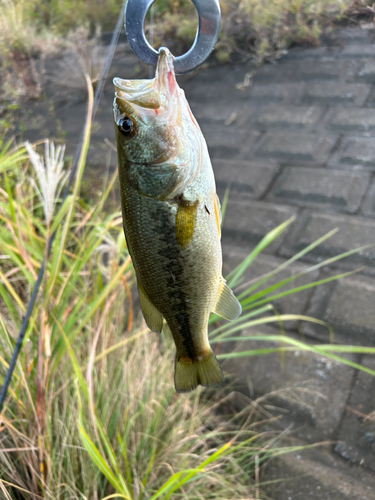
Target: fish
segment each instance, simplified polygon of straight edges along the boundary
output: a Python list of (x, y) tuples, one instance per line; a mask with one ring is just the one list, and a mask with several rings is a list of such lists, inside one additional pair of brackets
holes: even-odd
[(172, 55), (167, 48), (160, 48), (155, 78), (142, 80), (129, 80), (114, 78), (115, 94), (113, 110), (124, 234), (135, 271), (141, 310), (150, 330), (161, 333), (165, 319), (171, 333), (176, 347), (174, 382), (177, 393), (189, 392), (199, 385), (209, 387), (223, 385), (223, 373), (208, 340), (208, 321), (211, 312), (227, 320), (234, 320), (242, 313), (241, 305), (222, 277), (221, 210), (206, 141), (186, 99), (185, 94), (176, 81)]

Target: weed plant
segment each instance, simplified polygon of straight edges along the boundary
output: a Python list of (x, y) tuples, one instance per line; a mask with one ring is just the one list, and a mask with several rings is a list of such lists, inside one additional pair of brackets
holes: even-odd
[(16, 104), (23, 100), (38, 97), (42, 91), (44, 62), (46, 56), (56, 53), (62, 45), (61, 39), (52, 31), (42, 24), (35, 14), (38, 2), (34, 2), (30, 0), (0, 0), (0, 100)]
[(61, 92), (62, 88), (80, 90), (86, 93), (86, 82), (85, 75), (89, 75), (91, 83), (95, 86), (100, 76), (101, 72), (107, 53), (108, 48), (101, 43), (101, 31), (99, 26), (96, 27), (95, 33), (91, 36), (88, 24), (73, 31), (69, 32), (66, 38), (65, 44), (65, 48), (61, 56), (55, 63), (55, 68), (47, 78), (56, 85), (59, 86), (59, 92)]
[[(97, 62), (102, 56), (102, 49), (95, 39), (96, 30), (113, 30), (122, 5), (122, 0), (96, 0), (94, 4), (88, 0), (0, 0), (0, 99), (18, 103), (24, 99), (39, 97), (43, 87), (44, 58), (62, 51), (64, 55), (60, 65), (61, 74), (52, 76), (57, 81), (73, 82), (73, 87), (80, 81), (84, 83), (83, 74), (72, 63), (72, 57), (79, 62), (79, 67), (95, 75)], [(266, 2), (259, 0), (220, 0), (222, 19), (220, 35), (214, 54), (218, 62), (226, 62), (235, 55), (243, 60), (251, 58), (257, 64), (280, 57), (285, 49), (294, 43), (318, 44), (321, 33), (338, 21), (361, 19), (373, 21), (374, 17), (373, 2), (368, 0), (270, 0)], [(181, 53), (190, 47), (195, 35), (197, 23), (196, 14), (191, 0), (157, 0), (154, 6), (155, 12), (153, 27), (154, 46), (166, 45), (176, 54)], [(82, 32), (87, 33), (86, 41), (80, 47), (72, 47), (72, 41), (82, 38)]]
[[(370, 7), (372, 3), (365, 0), (289, 0), (272, 0), (265, 2), (261, 0), (220, 0), (222, 19), (219, 39), (214, 52), (216, 59), (220, 62), (226, 62), (235, 54), (243, 60), (252, 59), (257, 64), (280, 57), (289, 46), (296, 43), (318, 44), (320, 36), (324, 30), (328, 29), (341, 20), (355, 20), (359, 14), (368, 20), (372, 20), (374, 14)], [(177, 44), (178, 52), (183, 52), (190, 46), (195, 35), (197, 22), (195, 10), (190, 0), (160, 0), (155, 3), (154, 30), (155, 46)]]
[[(43, 158), (31, 144), (12, 150), (9, 143), (0, 152), (0, 247), (0, 385), (3, 380), (35, 279), (45, 253), (49, 236), (56, 230), (56, 237), (47, 260), (45, 275), (0, 421), (0, 494), (7, 499), (154, 499), (187, 498), (192, 499), (261, 498), (258, 468), (269, 457), (292, 451), (297, 447), (283, 447), (278, 435), (266, 431), (262, 415), (257, 412), (257, 406), (227, 386), (222, 392), (198, 391), (184, 395), (175, 394), (173, 383), (173, 344), (167, 331), (159, 338), (147, 330), (133, 306), (134, 273), (124, 239), (120, 212), (105, 214), (104, 204), (116, 180), (116, 174), (111, 178), (98, 199), (84, 202), (79, 193), (89, 141), (92, 104), (92, 88), (89, 84), (89, 106), (83, 147), (72, 191), (57, 212), (58, 199), (69, 172), (62, 147), (45, 141)], [(303, 275), (362, 249), (357, 249), (327, 260), (270, 286), (266, 282), (329, 237), (329, 233), (257, 281), (247, 285), (241, 282), (244, 271), (264, 249), (289, 226), (290, 219), (269, 233), (227, 278), (231, 288), (241, 287), (240, 299), (245, 313), (233, 323), (218, 324), (215, 315), (211, 319), (211, 345), (247, 339), (240, 332), (260, 324), (293, 320), (321, 321), (303, 316), (274, 314), (271, 303), (274, 299), (345, 276), (340, 275), (283, 291), (283, 287)], [(373, 371), (340, 356), (341, 352), (375, 352), (373, 348), (333, 345), (310, 346), (288, 335), (250, 335), (251, 340), (278, 342), (280, 347), (217, 355), (221, 359), (289, 350), (308, 350), (375, 375)], [(242, 400), (242, 410), (236, 413), (233, 408), (236, 398)]]
[(217, 410), (224, 405), (231, 406), (236, 393), (220, 392), (204, 398), (201, 390), (182, 396), (175, 395), (173, 380), (174, 343), (166, 334), (160, 339), (135, 320), (131, 290), (134, 283), (134, 273), (124, 240), (120, 213), (103, 215), (103, 207), (117, 176), (111, 178), (97, 203), (86, 204), (78, 195), (88, 146), (90, 117), (89, 111), (84, 144), (72, 192), (56, 213), (56, 205), (68, 172), (63, 156), (63, 149), (46, 141), (43, 158), (30, 144), (12, 151), (8, 145), (0, 155), (0, 173), (4, 187), (0, 189), (0, 385), (2, 383), (36, 276), (46, 250), (49, 236), (56, 230), (56, 237), (47, 262), (45, 275), (0, 421), (0, 495), (8, 499), (23, 499), (186, 498), (248, 498), (260, 491), (253, 479), (253, 471), (269, 456), (290, 450), (277, 447), (277, 436), (262, 431), (262, 424), (255, 409), (246, 404), (243, 411), (225, 420)]

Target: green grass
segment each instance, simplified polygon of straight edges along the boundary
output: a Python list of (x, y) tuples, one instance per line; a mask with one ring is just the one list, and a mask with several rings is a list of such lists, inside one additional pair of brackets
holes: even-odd
[[(2, 383), (37, 273), (42, 262), (48, 237), (56, 229), (57, 235), (47, 262), (45, 275), (0, 421), (0, 494), (7, 499), (158, 499), (237, 499), (262, 497), (262, 486), (257, 480), (259, 468), (268, 458), (299, 449), (287, 446), (280, 435), (265, 430), (265, 423), (258, 406), (241, 395), (230, 385), (219, 391), (198, 390), (187, 395), (176, 395), (173, 383), (174, 345), (166, 328), (160, 338), (147, 330), (133, 306), (134, 273), (124, 239), (120, 212), (106, 214), (103, 208), (116, 180), (116, 174), (111, 178), (98, 199), (85, 202), (79, 194), (90, 135), (92, 92), (89, 84), (89, 104), (84, 143), (72, 192), (58, 213), (47, 201), (48, 194), (43, 188), (43, 176), (38, 175), (24, 148), (11, 149), (11, 144), (3, 145), (0, 156), (0, 379)], [(290, 219), (271, 231), (227, 277), (229, 285), (239, 289), (244, 314), (234, 322), (217, 323), (219, 317), (211, 316), (210, 340), (213, 345), (247, 340), (271, 342), (272, 347), (218, 354), (219, 360), (294, 350), (306, 350), (375, 375), (370, 369), (346, 359), (342, 354), (356, 352), (374, 354), (375, 348), (336, 345), (332, 343), (312, 346), (286, 335), (239, 335), (241, 331), (269, 323), (299, 320), (323, 323), (317, 319), (291, 314), (277, 315), (271, 300), (340, 278), (350, 273), (300, 286), (299, 277), (362, 250), (357, 249), (326, 260), (275, 284), (274, 277), (332, 235), (331, 231), (268, 274), (247, 285), (241, 281), (246, 270), (263, 250), (294, 222)], [(49, 166), (59, 159), (50, 153)], [(234, 412), (238, 401), (244, 410)], [(327, 326), (327, 340), (333, 331)], [(58, 196), (58, 182), (53, 197)], [(295, 281), (295, 288), (285, 288)]]
[(201, 390), (182, 396), (175, 395), (173, 380), (174, 345), (166, 332), (160, 340), (143, 327), (139, 317), (134, 318), (131, 290), (134, 283), (134, 274), (123, 236), (120, 213), (103, 214), (103, 206), (117, 176), (112, 177), (99, 200), (86, 204), (79, 195), (90, 130), (89, 111), (84, 144), (72, 192), (58, 214), (50, 218), (42, 177), (37, 175), (23, 148), (4, 151), (0, 156), (0, 169), (4, 188), (0, 188), (0, 383), (2, 383), (37, 272), (42, 262), (48, 236), (56, 229), (57, 235), (47, 262), (47, 271), (31, 320), (0, 421), (0, 488), (6, 498), (48, 499), (115, 498), (242, 498), (260, 489), (253, 479), (254, 469), (274, 452), (268, 448), (273, 441), (275, 453), (281, 453), (276, 437), (261, 431), (256, 411), (250, 420), (248, 406), (234, 416), (223, 418), (218, 408), (230, 408), (237, 396), (233, 390), (207, 394)]

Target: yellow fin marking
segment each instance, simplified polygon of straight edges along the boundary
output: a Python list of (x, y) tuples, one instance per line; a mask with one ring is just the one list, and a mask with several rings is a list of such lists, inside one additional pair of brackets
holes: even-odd
[(221, 212), (220, 203), (217, 195), (215, 193), (214, 198), (214, 210), (215, 220), (217, 228), (217, 231), (220, 239), (221, 236)]
[(178, 208), (176, 216), (176, 239), (178, 244), (181, 249), (185, 249), (191, 242), (193, 237), (196, 220), (197, 206), (197, 202), (193, 205), (189, 205), (181, 203)]

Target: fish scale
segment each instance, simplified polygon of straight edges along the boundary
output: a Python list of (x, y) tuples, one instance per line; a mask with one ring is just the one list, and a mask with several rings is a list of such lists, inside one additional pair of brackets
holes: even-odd
[(241, 306), (222, 278), (222, 257), (220, 239), (220, 207), (216, 193), (214, 176), (205, 140), (185, 98), (175, 79), (172, 56), (166, 48), (160, 54), (156, 75), (154, 80), (127, 81), (118, 78), (114, 80), (116, 91), (114, 106), (114, 114), (124, 231), (136, 274), (142, 312), (150, 329), (160, 333), (165, 319), (176, 345), (175, 384), (177, 392), (185, 392), (194, 389), (199, 383), (206, 386), (221, 385), (224, 376), (208, 342), (208, 322), (210, 313), (214, 312), (229, 320), (234, 319), (241, 313)]

